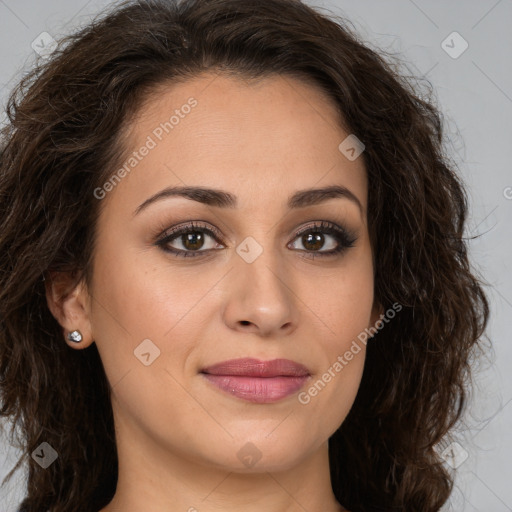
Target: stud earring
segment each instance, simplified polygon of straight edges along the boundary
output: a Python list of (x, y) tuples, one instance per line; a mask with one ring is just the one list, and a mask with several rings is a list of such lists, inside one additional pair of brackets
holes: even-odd
[(74, 330), (67, 335), (67, 339), (72, 342), (76, 343), (80, 343), (81, 342), (83, 338), (81, 333), (77, 330)]

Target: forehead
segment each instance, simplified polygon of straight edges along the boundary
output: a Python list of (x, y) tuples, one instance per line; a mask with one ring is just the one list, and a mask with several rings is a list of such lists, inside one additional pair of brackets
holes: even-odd
[(123, 189), (127, 200), (135, 202), (169, 185), (199, 185), (228, 190), (240, 197), (240, 202), (257, 202), (262, 209), (269, 205), (265, 201), (278, 200), (283, 202), (294, 190), (337, 184), (345, 186), (357, 195), (366, 211), (366, 175), (362, 158), (351, 161), (340, 151), (339, 146), (350, 133), (342, 127), (342, 120), (335, 104), (322, 90), (314, 85), (289, 76), (275, 75), (248, 81), (241, 78), (212, 73), (205, 73), (183, 83), (162, 84), (148, 96), (129, 125), (125, 144), (129, 154), (144, 147), (148, 148), (114, 193), (118, 194)]

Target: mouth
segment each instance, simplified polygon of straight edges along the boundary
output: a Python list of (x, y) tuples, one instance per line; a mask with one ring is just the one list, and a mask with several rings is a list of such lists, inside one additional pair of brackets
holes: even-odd
[(205, 368), (200, 372), (209, 383), (231, 395), (253, 403), (270, 403), (278, 401), (298, 391), (312, 375), (304, 365), (288, 359), (276, 359), (269, 361), (262, 361), (251, 358), (244, 358), (225, 361)]

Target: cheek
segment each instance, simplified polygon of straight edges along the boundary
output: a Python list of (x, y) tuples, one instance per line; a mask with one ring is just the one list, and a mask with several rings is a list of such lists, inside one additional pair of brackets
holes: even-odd
[(359, 389), (360, 384), (363, 371), (364, 359), (364, 348), (338, 374), (334, 369), (330, 371), (334, 376), (329, 384), (330, 388), (324, 392), (325, 396), (319, 398), (317, 410), (317, 415), (323, 418), (324, 423), (329, 426), (328, 436), (332, 435), (340, 426), (344, 422), (352, 407)]
[[(198, 278), (171, 271), (171, 266), (148, 264), (147, 254), (129, 254), (128, 250), (124, 257), (117, 258), (115, 266), (109, 265), (107, 259), (98, 257), (95, 278), (97, 300), (93, 300), (93, 333), (107, 377), (113, 389), (112, 398), (118, 405), (119, 410), (129, 411), (129, 415), (144, 429), (158, 424), (164, 432), (170, 422), (176, 422), (175, 407), (191, 409), (190, 396), (182, 387), (187, 360), (200, 336), (201, 325), (197, 321), (204, 321), (204, 308), (199, 307), (201, 298), (212, 285)], [(143, 362), (145, 353), (149, 353), (149, 363), (147, 367)], [(190, 286), (191, 278), (196, 285)]]
[[(347, 333), (327, 341), (323, 341), (321, 347), (315, 355), (322, 362), (317, 368), (317, 372), (306, 387), (298, 395), (297, 400), (304, 413), (308, 418), (308, 426), (314, 438), (315, 433), (322, 432), (325, 437), (332, 435), (344, 421), (354, 403), (360, 384), (363, 372), (366, 352), (366, 345), (357, 338), (361, 331), (361, 324), (357, 324), (352, 317), (350, 325), (343, 326), (343, 332)], [(317, 353), (322, 353), (323, 357), (319, 357)]]
[[(374, 283), (371, 256), (368, 252), (359, 251), (353, 253), (343, 263), (343, 267), (330, 274), (315, 280), (314, 293), (310, 293), (305, 301), (310, 309), (314, 312), (328, 334), (326, 345), (329, 353), (343, 353), (364, 329), (370, 326), (371, 316), (374, 298)], [(304, 290), (308, 284), (305, 277)]]
[(344, 420), (353, 404), (358, 391), (364, 367), (368, 335), (367, 330), (370, 326), (374, 294), (374, 284), (371, 257), (361, 256), (347, 264), (346, 271), (333, 273), (328, 279), (318, 280), (316, 284), (322, 284), (310, 298), (311, 310), (316, 314), (311, 318), (323, 334), (316, 337), (315, 349), (310, 351), (310, 357), (319, 361), (315, 378), (299, 397), (299, 401), (308, 412), (311, 429), (329, 429), (330, 433), (334, 432)]
[[(98, 254), (95, 264), (94, 290), (92, 318), (93, 335), (108, 375), (114, 383), (132, 367), (138, 368), (141, 363), (136, 358), (134, 352), (144, 340), (150, 339), (160, 352), (158, 363), (162, 364), (172, 352), (173, 360), (182, 360), (193, 348), (194, 340), (198, 340), (198, 334), (205, 322), (205, 305), (201, 302), (207, 291), (219, 280), (206, 276), (198, 276), (197, 270), (187, 269), (178, 271), (170, 265), (150, 261), (149, 254), (127, 250), (122, 256), (116, 257), (115, 262), (107, 256), (114, 252), (107, 250)], [(179, 338), (179, 343), (172, 342)]]

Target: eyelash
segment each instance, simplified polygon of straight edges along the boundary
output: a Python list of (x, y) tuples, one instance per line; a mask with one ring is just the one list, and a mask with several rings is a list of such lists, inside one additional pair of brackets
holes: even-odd
[[(354, 246), (357, 238), (354, 234), (328, 221), (320, 221), (312, 224), (296, 232), (292, 241), (301, 236), (308, 233), (316, 233), (320, 232), (334, 236), (335, 240), (338, 242), (338, 246), (334, 249), (322, 252), (316, 251), (298, 250), (309, 255), (304, 257), (313, 259), (319, 257), (323, 258), (326, 257), (339, 255), (349, 248)], [(197, 251), (185, 251), (168, 247), (168, 244), (175, 239), (184, 234), (195, 232), (205, 233), (213, 238), (219, 243), (221, 236), (216, 228), (210, 228), (205, 225), (199, 224), (192, 221), (185, 225), (174, 227), (166, 231), (154, 244), (159, 247), (164, 251), (172, 254), (178, 257), (198, 257), (202, 253), (206, 253), (219, 249), (212, 249)]]

